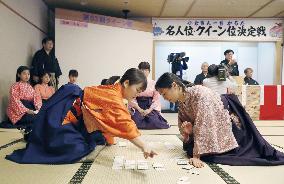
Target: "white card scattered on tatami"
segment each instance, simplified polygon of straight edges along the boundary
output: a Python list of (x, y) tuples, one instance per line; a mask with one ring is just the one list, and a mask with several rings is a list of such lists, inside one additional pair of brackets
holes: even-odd
[(138, 160), (137, 163), (137, 169), (140, 170), (148, 170), (149, 169), (148, 162), (149, 161), (142, 160)]
[(189, 170), (193, 169), (195, 167), (191, 165), (184, 165), (182, 168), (182, 169)]
[(164, 167), (164, 164), (156, 162), (154, 162), (152, 166), (154, 167), (152, 168), (156, 168), (161, 167), (159, 168)]
[(118, 141), (118, 146), (121, 147), (126, 147), (127, 146), (127, 142), (124, 142), (120, 141), (119, 143)]
[(154, 169), (158, 171), (165, 170), (164, 165), (165, 164), (154, 162), (152, 166), (153, 166)]
[(115, 156), (114, 159), (112, 167), (112, 169), (117, 170), (121, 170), (123, 168), (124, 162), (124, 156)]
[(136, 169), (136, 161), (134, 160), (125, 160), (124, 167), (126, 169), (132, 169), (132, 170)]
[(188, 165), (188, 161), (185, 159), (178, 159), (177, 161), (177, 165)]

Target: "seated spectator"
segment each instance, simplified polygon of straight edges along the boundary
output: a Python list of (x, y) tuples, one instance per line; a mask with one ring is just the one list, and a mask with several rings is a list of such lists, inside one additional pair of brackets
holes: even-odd
[(237, 84), (233, 77), (228, 75), (228, 76), (225, 81), (219, 81), (218, 78), (218, 73), (220, 66), (221, 65), (217, 65), (213, 64), (208, 67), (208, 74), (211, 75), (207, 78), (203, 80), (203, 86), (207, 87), (220, 94), (234, 93), (234, 91), (237, 86)]
[(78, 71), (73, 69), (69, 71), (69, 76), (68, 74), (69, 80), (69, 82), (67, 83), (72, 84), (76, 84), (78, 76)]
[(247, 68), (244, 70), (244, 74), (247, 76), (244, 78), (244, 84), (247, 85), (259, 85), (259, 84), (256, 80), (252, 79), (253, 71), (253, 69), (251, 68)]
[(34, 88), (37, 93), (40, 94), (41, 98), (44, 104), (55, 92), (55, 90), (50, 84), (50, 77), (51, 75), (49, 73), (45, 72), (40, 76), (40, 84), (37, 84)]
[(7, 115), (9, 119), (7, 122), (7, 124), (13, 125), (9, 128), (15, 127), (21, 129), (25, 129), (26, 133), (31, 131), (31, 127), (35, 118), (36, 115), (40, 109), (42, 105), (42, 101), (40, 95), (37, 93), (35, 91), (29, 82), (30, 78), (30, 71), (28, 67), (24, 66), (20, 66), (17, 70), (16, 77), (16, 83), (13, 84), (10, 89), (10, 93), (8, 105), (7, 110)]
[(119, 83), (120, 76), (111, 76), (108, 80), (107, 78), (106, 85), (113, 85), (117, 83), (118, 81)]
[(102, 79), (101, 84), (102, 85), (106, 85), (106, 81), (109, 79)]
[(160, 96), (158, 92), (156, 91), (155, 86), (155, 81), (149, 78), (148, 78), (150, 71), (150, 64), (147, 62), (141, 62), (138, 66), (139, 70), (141, 70), (145, 75), (147, 79), (147, 87), (145, 91), (138, 94), (134, 101), (129, 102), (129, 106), (133, 109), (134, 113), (133, 112), (132, 118), (136, 124), (136, 126), (140, 129), (166, 129), (170, 127), (167, 121), (162, 116), (160, 112), (161, 112), (161, 106), (159, 96)]
[(201, 68), (202, 71), (201, 74), (198, 74), (195, 79), (194, 82), (195, 85), (202, 85), (203, 83), (203, 81), (206, 77), (207, 79), (208, 71), (208, 66), (209, 66), (207, 62), (203, 62), (205, 63), (202, 63)]

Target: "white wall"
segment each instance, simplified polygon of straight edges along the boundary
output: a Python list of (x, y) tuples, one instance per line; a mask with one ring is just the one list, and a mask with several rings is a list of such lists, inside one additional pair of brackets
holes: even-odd
[(11, 7), (12, 7), (12, 9), (16, 11), (21, 15), (34, 24), (40, 28), (45, 31), (47, 30), (47, 22), (48, 16), (47, 7), (43, 1), (44, 0), (2, 0), (4, 3)]
[[(255, 42), (161, 42), (157, 41), (155, 44), (155, 66), (156, 64), (155, 80), (165, 72), (170, 72), (170, 65), (166, 62), (168, 54), (175, 52), (185, 52), (189, 58), (188, 66), (189, 68), (185, 73), (184, 79), (194, 82), (195, 76), (202, 72), (201, 71), (200, 67), (203, 62), (208, 62), (210, 66), (210, 64), (219, 64), (224, 58), (223, 52), (227, 49), (231, 49), (235, 51), (234, 58), (238, 61), (240, 75), (244, 76), (244, 69), (251, 66), (254, 70), (253, 78), (257, 80), (261, 84), (273, 84), (274, 75), (275, 67), (275, 42), (265, 42), (261, 43)], [(162, 99), (162, 108), (168, 108), (169, 104)]]
[[(35, 51), (41, 48), (41, 41), (45, 35), (45, 34), (27, 22), (22, 18), (14, 13), (0, 2), (0, 38), (1, 42), (0, 51), (0, 96), (0, 122), (4, 119), (6, 110), (9, 90), (11, 84), (15, 82), (15, 77), (18, 66), (23, 65), (30, 65), (32, 57)], [(42, 0), (27, 0), (23, 1), (13, 0), (1, 0), (24, 17), (44, 31), (46, 31), (47, 23), (47, 8)]]
[(267, 43), (263, 42), (258, 44), (258, 74), (257, 78), (260, 84), (272, 84), (274, 83), (275, 73), (275, 43)]
[(59, 61), (63, 75), (60, 80), (61, 85), (68, 82), (68, 71), (71, 69), (77, 69), (79, 73), (78, 84), (82, 87), (93, 85), (99, 85), (103, 78), (109, 78), (110, 76), (117, 75), (121, 76), (126, 70), (132, 67), (138, 68), (137, 67), (140, 61), (152, 61), (152, 47), (153, 49), (152, 33), (102, 25), (92, 24), (88, 24), (88, 28), (65, 26), (67, 25), (61, 25), (59, 20), (57, 18), (55, 24), (56, 46), (56, 55)]

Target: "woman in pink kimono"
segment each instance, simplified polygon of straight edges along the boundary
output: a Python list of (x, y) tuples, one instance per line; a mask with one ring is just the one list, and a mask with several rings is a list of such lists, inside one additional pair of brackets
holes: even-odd
[(0, 126), (4, 128), (12, 128), (25, 129), (26, 133), (30, 131), (32, 125), (34, 120), (37, 113), (40, 109), (42, 105), (42, 101), (40, 95), (37, 93), (35, 91), (29, 82), (30, 78), (30, 72), (28, 67), (24, 66), (20, 66), (17, 70), (16, 77), (16, 82), (11, 86), (9, 96), (9, 101), (7, 109), (7, 115), (10, 120), (3, 122)]
[(251, 119), (242, 106), (235, 95), (231, 94), (221, 96), (212, 90), (203, 86), (195, 86), (186, 88), (180, 79), (175, 75), (171, 73), (164, 73), (158, 80), (155, 87), (164, 98), (172, 103), (179, 102), (178, 124), (184, 143), (184, 149), (190, 158), (189, 162), (196, 167), (203, 167), (203, 161), (231, 165), (284, 165), (284, 154), (273, 148), (259, 133)]
[(132, 120), (136, 123), (136, 126), (140, 129), (166, 129), (170, 127), (165, 119), (161, 116), (160, 111), (161, 113), (161, 105), (159, 99), (160, 95), (159, 94), (155, 89), (155, 81), (148, 78), (148, 77), (150, 73), (150, 64), (147, 62), (141, 62), (138, 66), (139, 70), (140, 70), (144, 73), (147, 78), (147, 86), (146, 90), (142, 92), (137, 95), (136, 99), (129, 103), (129, 107), (133, 110)]

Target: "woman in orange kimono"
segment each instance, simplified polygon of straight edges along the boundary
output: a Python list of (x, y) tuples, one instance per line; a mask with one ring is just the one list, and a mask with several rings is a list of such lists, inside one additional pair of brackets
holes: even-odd
[(93, 151), (98, 144), (105, 144), (105, 140), (109, 144), (114, 144), (113, 137), (119, 137), (127, 139), (143, 151), (145, 158), (152, 157), (157, 154), (143, 143), (140, 137), (140, 133), (132, 119), (127, 108), (123, 103), (123, 99), (133, 100), (137, 94), (145, 90), (147, 86), (147, 80), (143, 72), (133, 68), (126, 71), (118, 83), (114, 85), (85, 87), (83, 93), (77, 85), (69, 84), (63, 86), (57, 91), (40, 111), (39, 116), (31, 134), (26, 148), (21, 150), (17, 150), (5, 158), (20, 163), (41, 163), (45, 164), (49, 163), (58, 164), (73, 163), (78, 161)]

